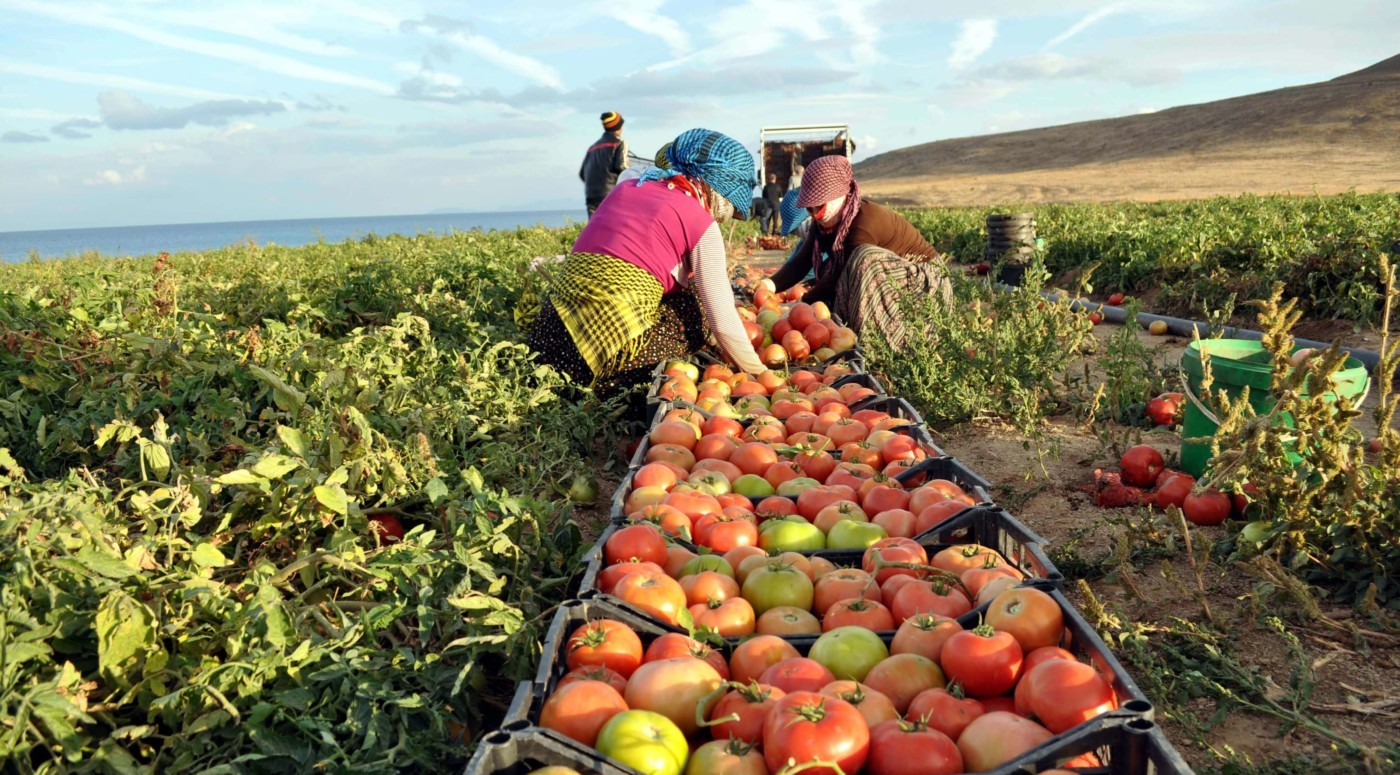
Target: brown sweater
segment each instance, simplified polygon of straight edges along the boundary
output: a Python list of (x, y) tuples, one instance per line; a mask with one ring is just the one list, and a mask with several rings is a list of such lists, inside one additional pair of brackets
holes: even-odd
[[(890, 209), (863, 198), (860, 209), (852, 224), (845, 241), (843, 253), (848, 256), (859, 245), (875, 245), (902, 256), (916, 255), (934, 259), (938, 258), (938, 253), (908, 221)], [(825, 231), (815, 226), (786, 263), (771, 278), (780, 291), (788, 288), (800, 281), (812, 267), (809, 240), (817, 240), (817, 256), (823, 252), (830, 253), (836, 230)], [(804, 296), (806, 300), (832, 302), (840, 272), (831, 272), (815, 283)]]

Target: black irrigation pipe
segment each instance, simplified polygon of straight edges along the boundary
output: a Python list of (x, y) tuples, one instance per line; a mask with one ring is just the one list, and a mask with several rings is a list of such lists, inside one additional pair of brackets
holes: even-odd
[[(1143, 312), (1138, 314), (1137, 323), (1145, 328), (1156, 320), (1166, 322), (1170, 334), (1185, 337), (1192, 337), (1194, 333), (1203, 338), (1208, 337), (1210, 332), (1208, 324), (1195, 321)], [(1128, 313), (1123, 307), (1110, 306), (1078, 298), (1070, 299), (1071, 310), (1101, 311), (1106, 321), (1121, 324), (1126, 321)], [(1360, 361), (1370, 370), (1375, 370), (1381, 356), (1373, 351), (1342, 346), (1341, 351)], [(1248, 340), (1261, 340), (1262, 332), (1230, 326), (1223, 326), (1223, 337)], [(1332, 343), (1296, 338), (1295, 343), (1304, 347), (1328, 348)], [(1060, 294), (1042, 290), (1041, 295), (1051, 301), (1059, 301)], [(1012, 286), (997, 284), (1000, 290), (1012, 290)]]

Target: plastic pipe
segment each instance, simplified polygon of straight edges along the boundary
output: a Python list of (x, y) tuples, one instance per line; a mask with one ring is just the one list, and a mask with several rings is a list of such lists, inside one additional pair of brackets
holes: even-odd
[[(1209, 337), (1209, 326), (1205, 323), (1144, 312), (1137, 315), (1137, 323), (1145, 328), (1156, 320), (1166, 322), (1170, 334), (1191, 338), (1195, 333), (1204, 338)], [(1079, 298), (1070, 299), (1071, 310), (1100, 310), (1106, 321), (1122, 324), (1126, 321), (1128, 313), (1124, 308), (1097, 303)], [(1377, 352), (1341, 346), (1341, 351), (1363, 363), (1369, 369), (1374, 371), (1381, 357)], [(1262, 339), (1262, 332), (1230, 326), (1224, 326), (1222, 330), (1225, 338), (1256, 340)], [(1304, 347), (1327, 349), (1332, 343), (1296, 338), (1295, 343)], [(1059, 301), (1060, 294), (1042, 290), (1041, 295), (1050, 301)], [(1013, 290), (1012, 285), (996, 284), (1000, 290)]]

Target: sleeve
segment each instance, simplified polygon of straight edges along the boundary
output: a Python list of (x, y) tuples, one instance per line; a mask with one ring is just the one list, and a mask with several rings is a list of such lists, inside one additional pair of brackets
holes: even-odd
[(728, 281), (725, 246), (718, 225), (711, 223), (690, 253), (691, 265), (693, 269), (696, 289), (706, 320), (725, 359), (752, 376), (766, 371), (753, 348), (736, 310), (732, 289)]
[(808, 241), (812, 238), (810, 234), (803, 239), (786, 262), (771, 278), (779, 291), (786, 290), (801, 281), (812, 268), (811, 263), (807, 260), (808, 246)]
[(580, 166), (579, 171), (579, 180), (586, 182), (585, 171), (587, 166), (588, 160), (588, 154), (586, 153)]
[(620, 141), (614, 152), (612, 170), (615, 174), (619, 174), (627, 168), (628, 164), (628, 153), (626, 141)]

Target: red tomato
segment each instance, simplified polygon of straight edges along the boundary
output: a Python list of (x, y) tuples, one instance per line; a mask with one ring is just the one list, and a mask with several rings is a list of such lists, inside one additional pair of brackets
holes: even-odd
[(1159, 451), (1147, 444), (1141, 444), (1128, 449), (1121, 458), (1122, 478), (1124, 483), (1130, 485), (1138, 487), (1150, 487), (1154, 485), (1158, 475), (1165, 466), (1163, 457)]
[(891, 537), (878, 541), (867, 548), (862, 558), (862, 568), (868, 573), (873, 574), (877, 582), (882, 585), (891, 577), (896, 575), (923, 576), (921, 569), (898, 566), (907, 563), (922, 565), (928, 562), (926, 550), (919, 544), (911, 539)]
[(713, 600), (689, 606), (694, 628), (698, 631), (710, 631), (725, 637), (744, 637), (756, 631), (756, 616), (752, 605), (740, 596), (725, 600)]
[(710, 710), (709, 715), (711, 734), (715, 740), (727, 740), (731, 737), (752, 744), (761, 743), (763, 725), (772, 709), (786, 694), (783, 690), (757, 682), (751, 682), (746, 685), (737, 685), (719, 699)]
[(1001, 711), (990, 711), (969, 724), (958, 740), (958, 746), (963, 756), (965, 766), (969, 772), (986, 772), (1021, 755), (1053, 737), (1053, 733), (1036, 723), (1012, 713)]
[(655, 572), (664, 572), (664, 568), (653, 562), (625, 561), (602, 568), (598, 574), (596, 584), (597, 588), (603, 592), (610, 594), (620, 580), (626, 576), (636, 572), (648, 571)]
[(982, 566), (985, 562), (985, 555), (989, 553), (996, 554), (993, 550), (975, 543), (950, 546), (938, 552), (929, 560), (929, 564), (936, 568), (944, 570), (959, 576), (967, 570)]
[(986, 709), (982, 702), (965, 696), (957, 683), (952, 683), (948, 689), (935, 688), (926, 690), (917, 695), (911, 703), (906, 715), (909, 719), (922, 721), (929, 726), (956, 740), (971, 722), (985, 713)]
[(899, 714), (890, 698), (877, 690), (852, 680), (838, 680), (822, 688), (819, 693), (827, 696), (839, 698), (848, 702), (859, 711), (869, 727), (873, 728), (881, 723), (899, 719)]
[(889, 484), (873, 486), (863, 497), (861, 505), (868, 515), (877, 515), (883, 512), (896, 509), (906, 509), (910, 499), (910, 493), (897, 486), (896, 481), (892, 479), (888, 481), (896, 486), (891, 486)]
[(625, 689), (627, 679), (614, 670), (598, 665), (586, 665), (570, 671), (563, 676), (556, 685), (556, 690), (574, 682), (585, 681), (599, 681), (607, 684), (615, 689), (620, 693)]
[(620, 528), (611, 534), (604, 545), (604, 564), (609, 565), (632, 560), (651, 562), (661, 565), (666, 561), (666, 542), (663, 534), (658, 527), (649, 523), (639, 523)]
[(540, 715), (540, 726), (558, 732), (587, 746), (595, 746), (600, 729), (616, 714), (629, 709), (627, 703), (616, 689), (600, 681), (581, 681), (558, 687), (546, 700), (542, 707)]
[(1163, 508), (1170, 506), (1183, 507), (1186, 498), (1190, 496), (1195, 483), (1195, 479), (1185, 474), (1175, 474), (1167, 478), (1164, 483), (1160, 485), (1155, 494), (1155, 498), (1157, 505)]
[(812, 659), (804, 657), (786, 658), (768, 668), (759, 676), (759, 682), (779, 688), (790, 694), (803, 691), (815, 692), (837, 679), (828, 668)]
[(669, 718), (689, 737), (699, 729), (696, 708), (705, 697), (718, 689), (724, 680), (706, 660), (683, 657), (643, 663), (629, 679), (624, 695), (628, 708), (653, 711)]
[(890, 610), (878, 601), (862, 597), (842, 600), (835, 603), (823, 613), (822, 620), (823, 632), (829, 632), (840, 627), (854, 626), (876, 631), (886, 631), (895, 629), (895, 622)]
[(368, 518), (370, 531), (383, 544), (395, 543), (401, 541), (405, 535), (405, 531), (400, 520), (396, 516), (389, 514), (377, 514)]
[(1182, 394), (1176, 393), (1166, 393), (1150, 400), (1147, 405), (1147, 413), (1156, 426), (1168, 426), (1176, 424), (1181, 413), (1182, 405)]
[(1117, 700), (1112, 685), (1091, 666), (1074, 660), (1051, 659), (1043, 662), (1027, 672), (1016, 689), (1015, 698), (1018, 712), (1026, 711), (1052, 732), (1057, 734), (1117, 708)]
[(1056, 659), (1066, 659), (1072, 661), (1076, 660), (1075, 656), (1070, 652), (1062, 648), (1053, 646), (1047, 646), (1034, 649), (1026, 653), (1023, 662), (1023, 674), (1028, 674), (1035, 667), (1044, 662)]
[(961, 575), (961, 581), (974, 598), (988, 582), (999, 577), (1007, 577), (1019, 580), (1024, 575), (1004, 560), (999, 555), (987, 554), (982, 566), (964, 571)]
[(946, 687), (945, 675), (936, 663), (920, 655), (909, 653), (890, 655), (878, 663), (867, 672), (863, 680), (864, 684), (886, 695), (901, 714), (906, 713), (915, 696), (928, 689)]
[(1204, 493), (1186, 497), (1182, 506), (1186, 519), (1197, 526), (1213, 526), (1222, 524), (1230, 515), (1232, 506), (1231, 498), (1218, 490), (1212, 489)]
[(630, 677), (642, 661), (643, 651), (640, 639), (630, 627), (616, 620), (600, 619), (578, 627), (570, 636), (567, 643), (566, 664), (571, 671), (586, 666), (601, 666), (611, 669), (625, 678)]
[(960, 590), (941, 581), (933, 582), (921, 582), (905, 585), (895, 596), (891, 609), (896, 621), (900, 623), (918, 614), (933, 614), (949, 618), (955, 618), (969, 612), (972, 608), (970, 601)]
[(896, 721), (883, 722), (870, 731), (870, 751), (864, 772), (870, 775), (951, 775), (965, 771), (962, 756), (954, 741), (947, 734), (917, 721)]
[(881, 592), (870, 575), (862, 570), (854, 568), (843, 568), (821, 576), (816, 581), (814, 587), (813, 609), (824, 612), (840, 601), (858, 598), (863, 598), (879, 601)]
[(732, 517), (725, 514), (711, 514), (703, 517), (695, 523), (695, 540), (698, 545), (708, 547), (717, 553), (723, 554), (739, 546), (750, 546), (758, 544), (758, 532), (756, 524), (751, 520)]
[(1025, 653), (1041, 647), (1058, 645), (1063, 635), (1063, 613), (1055, 599), (1048, 594), (1032, 587), (1018, 587), (1001, 593), (993, 599), (985, 615), (985, 623), (996, 630), (1008, 633), (1016, 640)]
[(963, 629), (956, 620), (928, 614), (920, 614), (907, 619), (900, 625), (890, 645), (891, 654), (914, 653), (936, 662), (939, 662), (943, 647), (949, 637)]
[(686, 594), (686, 605), (704, 604), (713, 601), (723, 601), (740, 596), (740, 587), (737, 580), (718, 571), (707, 570), (681, 577), (680, 583)]
[(679, 633), (666, 633), (656, 638), (647, 648), (643, 657), (643, 663), (670, 659), (687, 657), (707, 661), (723, 678), (728, 678), (729, 670), (722, 654), (709, 646), (689, 636)]
[[(771, 772), (778, 772), (791, 760), (801, 763), (817, 760), (834, 763), (844, 773), (855, 773), (861, 770), (869, 755), (870, 733), (863, 717), (852, 705), (838, 698), (826, 697), (814, 692), (799, 691), (787, 694), (773, 709), (764, 726), (763, 739), (765, 759)], [(837, 771), (829, 767), (815, 767), (804, 771), (812, 775), (835, 775)]]
[(654, 616), (670, 624), (679, 624), (681, 611), (686, 610), (685, 593), (679, 582), (663, 573), (645, 571), (633, 572), (619, 581), (613, 589), (614, 596), (640, 610)]
[(780, 637), (772, 635), (759, 635), (743, 641), (735, 647), (730, 659), (731, 680), (741, 683), (756, 681), (769, 667), (788, 659), (801, 656), (793, 645)]
[(1108, 297), (1107, 303), (1111, 306), (1121, 306), (1125, 300), (1125, 295), (1120, 292), (1115, 292)]
[(942, 651), (942, 667), (948, 679), (958, 681), (969, 695), (979, 698), (993, 697), (1007, 693), (1012, 689), (1021, 672), (1023, 658), (1022, 647), (1010, 633), (994, 631), (990, 625), (982, 625), (975, 629), (956, 633), (947, 640)]

